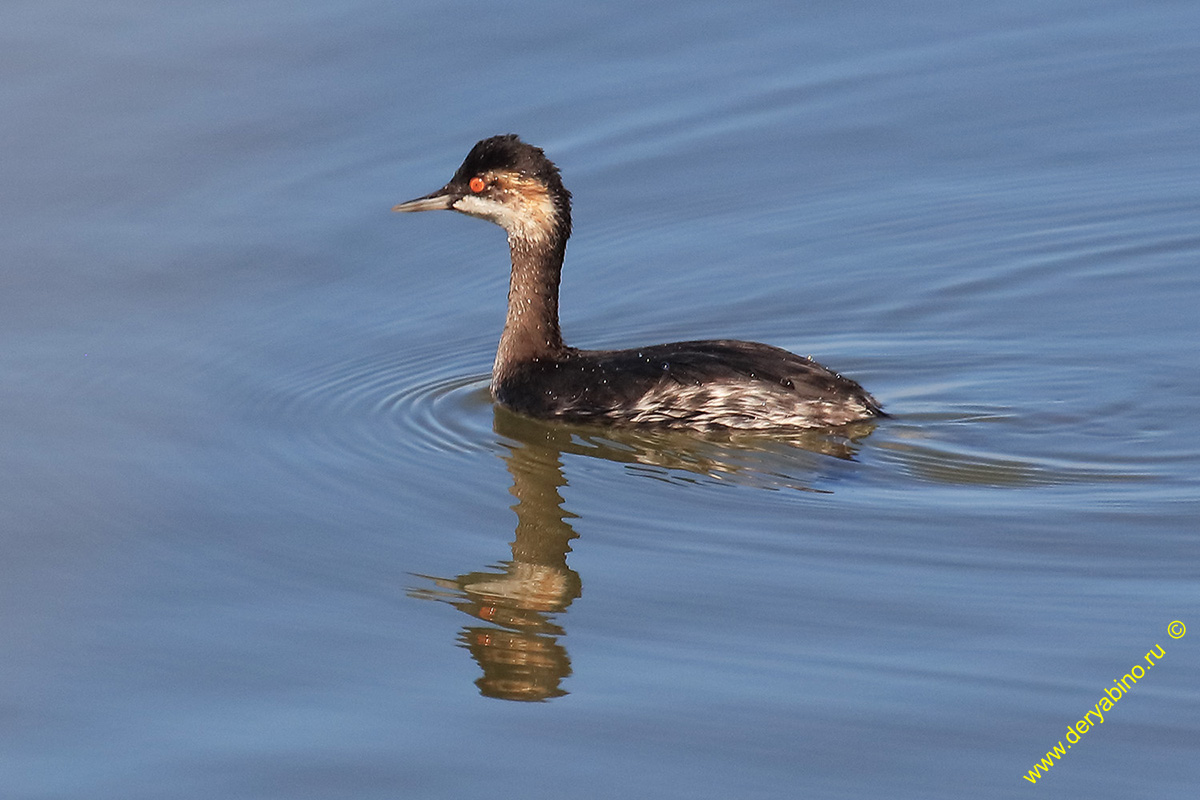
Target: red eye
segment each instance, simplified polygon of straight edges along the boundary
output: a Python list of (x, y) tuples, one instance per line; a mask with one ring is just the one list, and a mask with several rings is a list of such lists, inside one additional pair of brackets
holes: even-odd
[(483, 191), (485, 187), (485, 181), (480, 177), (473, 177), (469, 182), (469, 187), (472, 192), (479, 193)]

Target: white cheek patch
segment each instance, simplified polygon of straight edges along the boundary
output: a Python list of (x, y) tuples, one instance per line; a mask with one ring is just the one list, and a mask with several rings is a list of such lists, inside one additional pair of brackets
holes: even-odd
[(549, 193), (539, 187), (517, 185), (503, 193), (503, 197), (511, 202), (507, 203), (474, 195), (465, 195), (451, 205), (454, 210), (495, 223), (508, 231), (510, 239), (530, 243), (540, 242), (548, 237), (557, 225), (557, 210)]
[(517, 215), (508, 207), (500, 203), (473, 195), (465, 195), (451, 205), (453, 209), (462, 213), (487, 220), (499, 225), (507, 230), (511, 230), (511, 226), (517, 221)]

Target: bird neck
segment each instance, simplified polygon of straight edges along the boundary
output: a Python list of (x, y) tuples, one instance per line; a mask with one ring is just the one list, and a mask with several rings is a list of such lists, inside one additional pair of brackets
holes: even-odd
[(534, 238), (519, 237), (510, 233), (509, 240), (512, 266), (506, 320), (493, 369), (493, 386), (518, 365), (562, 353), (566, 348), (560, 330), (558, 311), (558, 298), (561, 269), (565, 253), (566, 238), (560, 235)]

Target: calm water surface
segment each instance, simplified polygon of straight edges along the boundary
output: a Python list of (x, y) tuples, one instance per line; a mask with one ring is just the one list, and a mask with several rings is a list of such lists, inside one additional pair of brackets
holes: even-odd
[[(1200, 782), (1200, 329), (1200, 43), (1195, 3), (640, 3), (576, 10), (549, 3), (77, 3), (9, 2), (0, 39), (0, 337), (0, 633), (0, 795), (17, 798), (895, 797), (1190, 797)], [(456, 215), (390, 216), (390, 205), (441, 186), (476, 139), (511, 130), (548, 149), (577, 199), (563, 292), (564, 331), (573, 343), (604, 348), (689, 338), (748, 337), (812, 355), (867, 385), (894, 415), (877, 426), (793, 439), (616, 433), (542, 425), (493, 409), (485, 389), (506, 292), (507, 254), (500, 230)], [(1027, 773), (1151, 648), (1165, 653), (1031, 788)]]

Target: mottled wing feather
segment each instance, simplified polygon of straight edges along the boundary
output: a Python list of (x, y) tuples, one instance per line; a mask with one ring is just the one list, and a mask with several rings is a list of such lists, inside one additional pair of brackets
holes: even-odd
[(750, 342), (724, 340), (675, 343), (621, 351), (568, 351), (560, 357), (526, 364), (496, 387), (498, 399), (518, 411), (540, 417), (555, 417), (575, 421), (602, 421), (682, 427), (764, 428), (835, 425), (882, 414), (877, 403), (855, 382), (830, 371), (811, 360), (774, 347)]

